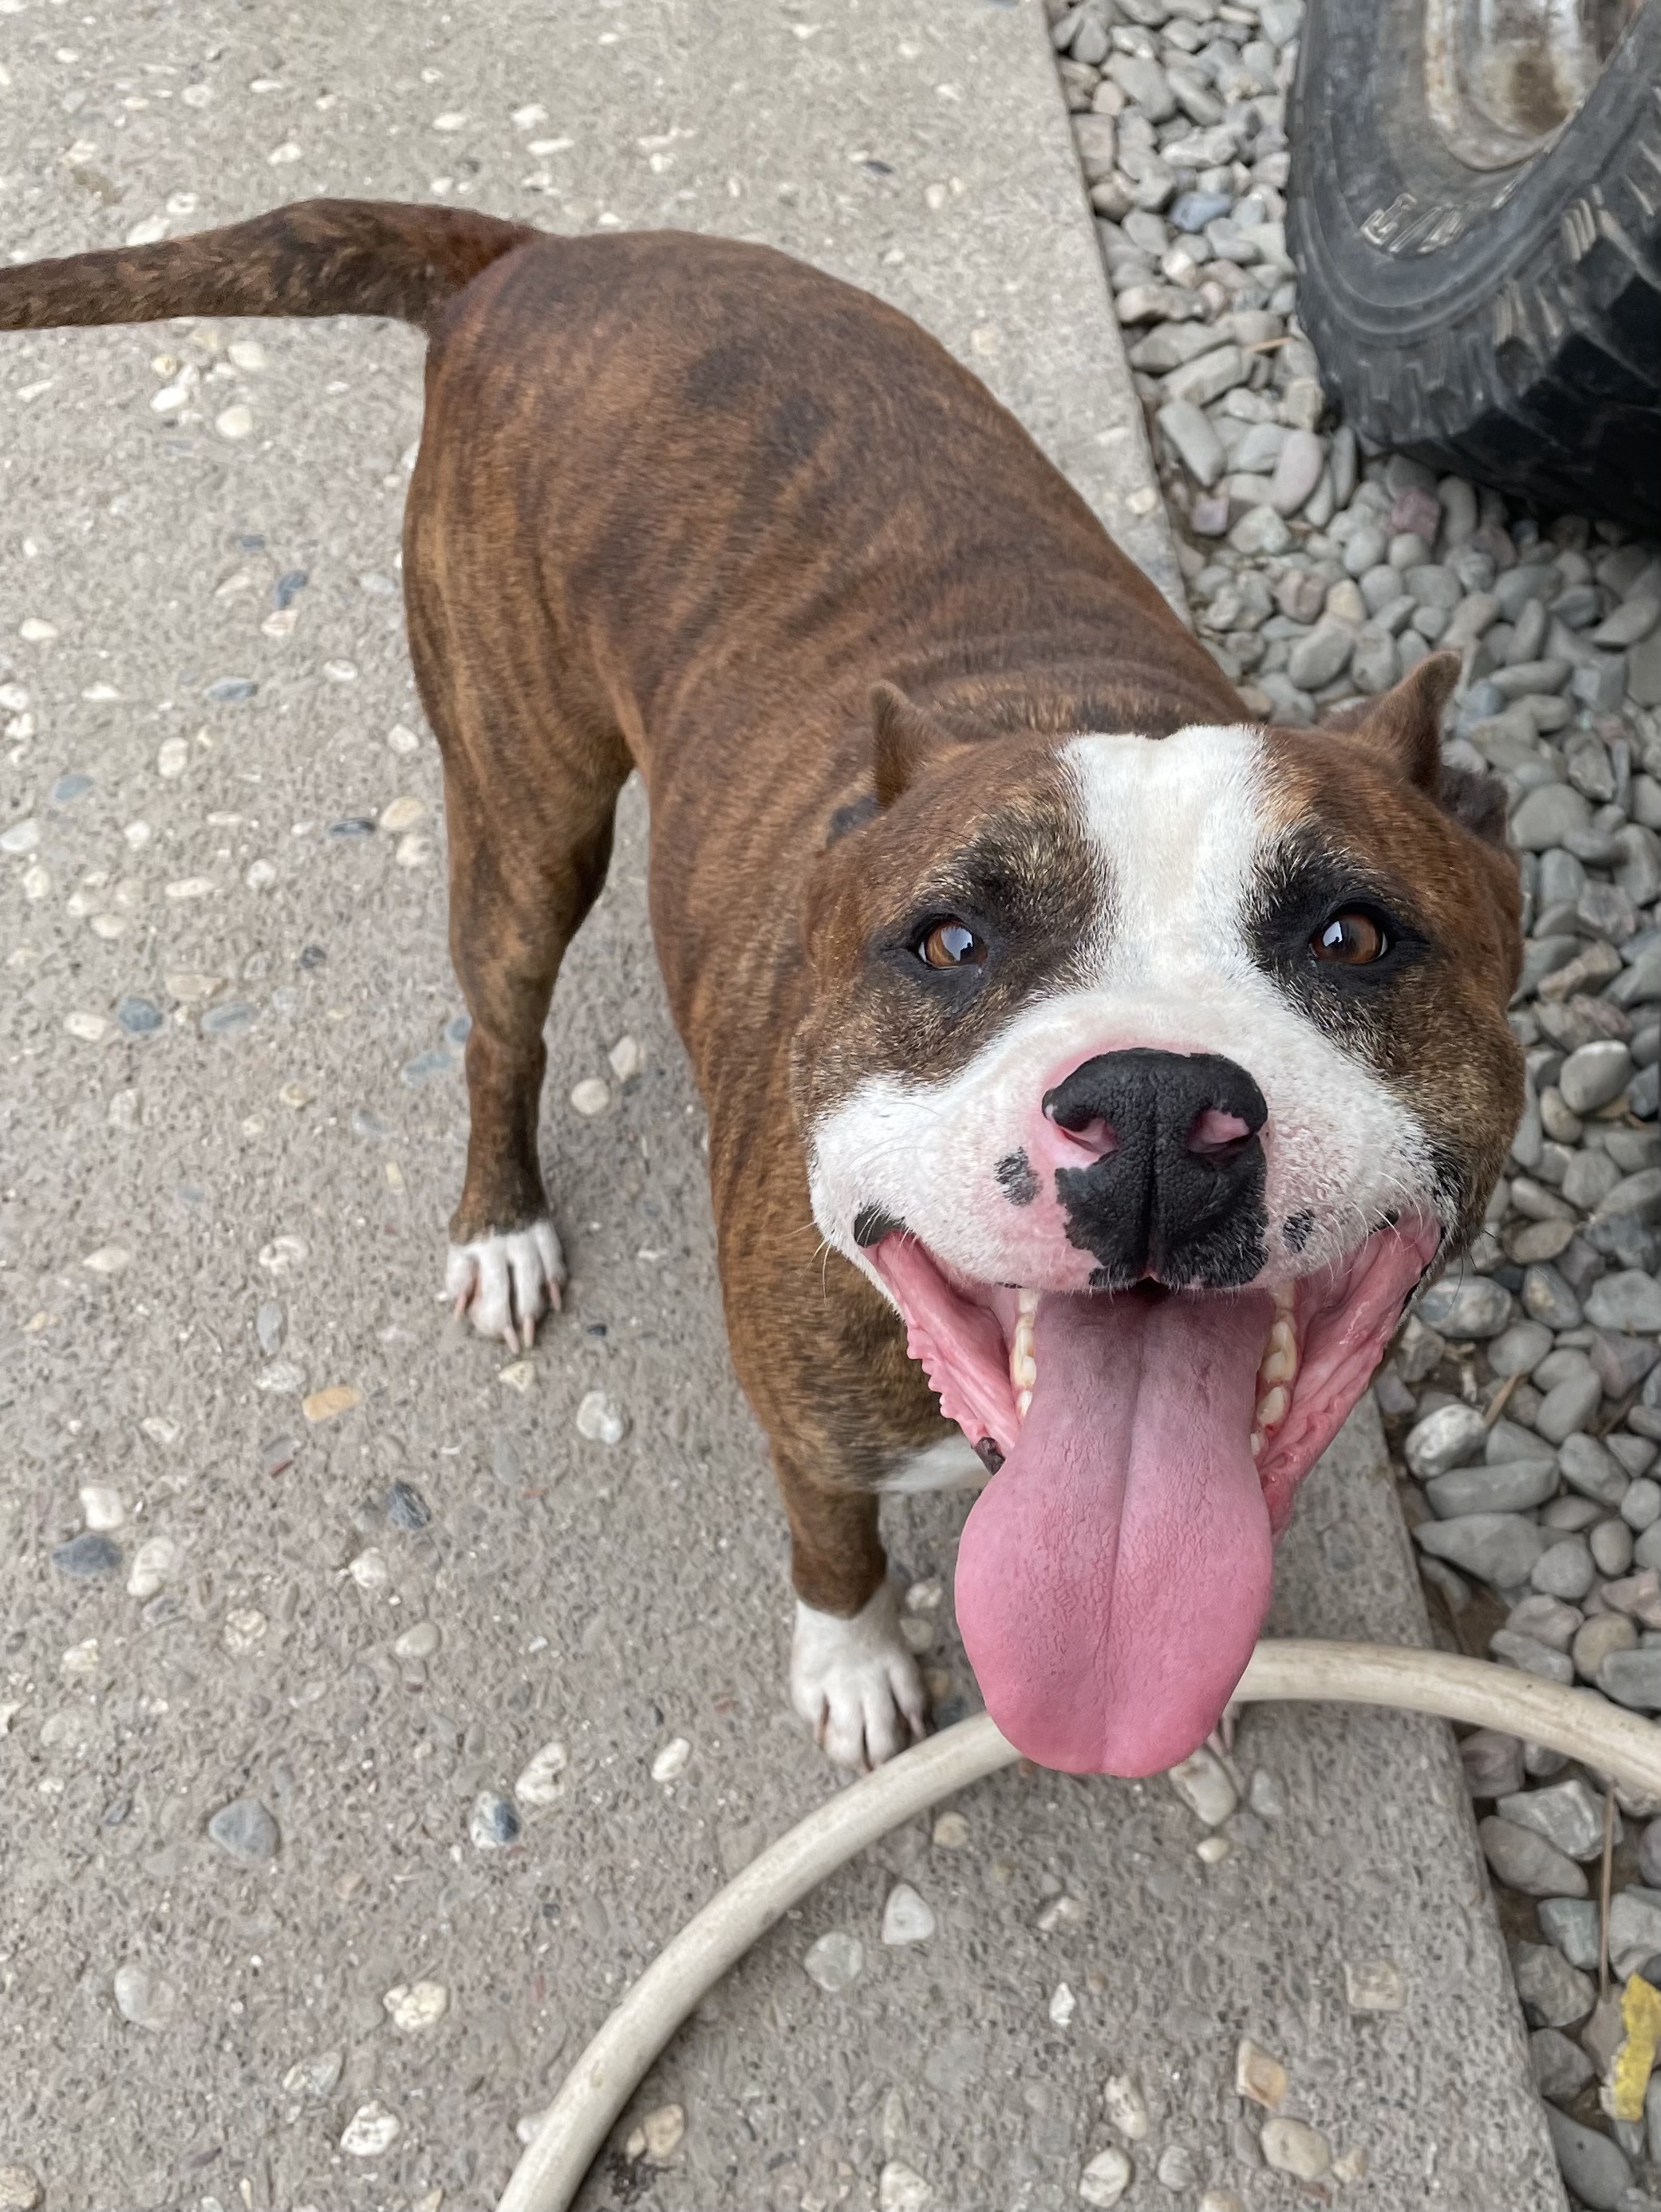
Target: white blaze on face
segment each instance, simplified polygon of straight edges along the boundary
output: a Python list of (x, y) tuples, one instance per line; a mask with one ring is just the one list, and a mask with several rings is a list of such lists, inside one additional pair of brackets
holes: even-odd
[[(1355, 1246), (1389, 1212), (1433, 1206), (1429, 1147), (1419, 1122), (1370, 1066), (1328, 1036), (1253, 959), (1247, 935), (1256, 881), (1277, 834), (1262, 737), (1247, 728), (1191, 726), (1159, 742), (1132, 736), (1082, 736), (1067, 741), (1061, 754), (1076, 793), (1082, 848), (1094, 858), (1097, 924), (1082, 951), (1085, 974), (1029, 1002), (971, 1063), (938, 1082), (880, 1073), (865, 1081), (812, 1133), (812, 1186), (817, 1219), (826, 1237), (861, 1266), (851, 1227), (861, 1207), (874, 1205), (905, 1223), (934, 1255), (977, 1281), (1076, 1290), (1088, 1283), (1091, 1258), (1066, 1243), (1043, 1155), (1043, 1097), (1076, 1066), (1098, 1054), (1134, 1047), (1226, 1056), (1253, 1077), (1266, 1100), (1268, 1261), (1258, 1280), (1267, 1285), (1311, 1272)], [(1027, 1152), (1039, 1169), (1041, 1201), (1013, 1206), (997, 1180), (999, 1163)], [(1311, 1224), (1297, 1251), (1287, 1247), (1281, 1224), (1305, 1214)]]

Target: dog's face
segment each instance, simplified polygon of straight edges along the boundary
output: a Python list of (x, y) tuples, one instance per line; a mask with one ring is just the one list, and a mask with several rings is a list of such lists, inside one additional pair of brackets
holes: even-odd
[(795, 1084), (819, 1229), (897, 1305), (931, 1386), (995, 1474), (965, 1527), (957, 1578), (959, 1623), (991, 1711), (1020, 1748), (1050, 1766), (1140, 1773), (1169, 1766), (1205, 1739), (1245, 1664), (1269, 1600), (1273, 1546), (1294, 1491), (1361, 1393), (1426, 1267), (1477, 1227), (1521, 1109), (1521, 1054), (1504, 1018), (1520, 957), (1518, 886), (1494, 789), (1439, 772), (1436, 720), (1451, 673), (1428, 663), (1348, 733), (1189, 727), (1159, 741), (1118, 733), (958, 744), (940, 739), (892, 693), (878, 702), (878, 813), (823, 855), (806, 901), (815, 1001), (796, 1042)]

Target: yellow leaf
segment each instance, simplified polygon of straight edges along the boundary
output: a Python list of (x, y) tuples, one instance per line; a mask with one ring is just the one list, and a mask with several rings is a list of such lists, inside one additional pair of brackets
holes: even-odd
[(1645, 2092), (1655, 2063), (1658, 2041), (1661, 2037), (1661, 1991), (1635, 1972), (1628, 1978), (1622, 1992), (1621, 2012), (1626, 2037), (1615, 2056), (1610, 2078), (1609, 2110), (1614, 2118), (1635, 2122), (1643, 2120)]

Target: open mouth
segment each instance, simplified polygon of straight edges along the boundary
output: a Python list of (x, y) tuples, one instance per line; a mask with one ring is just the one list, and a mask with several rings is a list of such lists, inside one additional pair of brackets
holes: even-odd
[(1151, 1281), (1117, 1293), (995, 1286), (966, 1280), (906, 1232), (893, 1232), (866, 1253), (908, 1323), (910, 1352), (994, 1475), (964, 1528), (955, 1583), (964, 1645), (995, 1721), (1025, 1754), (1050, 1768), (1135, 1776), (1165, 1770), (1187, 1756), (1212, 1732), (1246, 1665), (1270, 1602), (1274, 1541), (1288, 1520), (1295, 1490), (1361, 1395), (1442, 1236), (1435, 1220), (1418, 1216), (1378, 1229), (1333, 1265), (1274, 1289), (1171, 1291)]

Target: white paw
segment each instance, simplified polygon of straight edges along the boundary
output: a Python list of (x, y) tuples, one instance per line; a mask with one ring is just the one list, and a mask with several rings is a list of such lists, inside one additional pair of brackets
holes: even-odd
[(848, 1619), (821, 1612), (798, 1601), (791, 1663), (793, 1706), (812, 1728), (819, 1747), (840, 1765), (863, 1772), (892, 1757), (927, 1734), (927, 1703), (916, 1661), (899, 1633), (897, 1601), (892, 1585), (885, 1582), (858, 1614)]
[(512, 1350), (527, 1349), (533, 1340), (538, 1320), (547, 1308), (559, 1310), (565, 1268), (558, 1239), (551, 1222), (543, 1219), (521, 1231), (496, 1234), (448, 1249), (445, 1288), (458, 1316), (466, 1313), (478, 1334), (503, 1340)]

